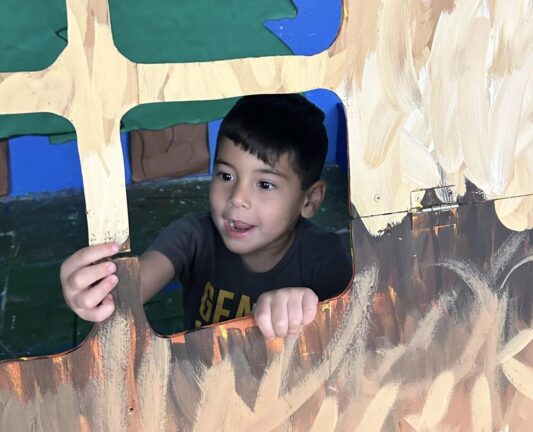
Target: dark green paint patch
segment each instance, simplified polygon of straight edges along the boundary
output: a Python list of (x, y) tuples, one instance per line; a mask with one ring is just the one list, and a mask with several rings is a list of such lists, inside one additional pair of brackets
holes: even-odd
[(141, 0), (131, 0), (127, 2), (120, 0), (110, 0), (110, 9), (113, 37), (116, 47), (129, 59), (138, 63), (178, 63), (208, 61), (287, 54), (291, 53), (284, 43), (264, 26), (264, 21), (295, 17), (297, 11), (291, 0), (263, 0), (251, 2), (247, 0), (182, 0), (158, 0), (148, 4)]
[(33, 113), (29, 114), (4, 114), (0, 115), (0, 139), (24, 135), (57, 135), (54, 142), (65, 142), (76, 138), (73, 125), (66, 119), (53, 113)]
[(26, 0), (22, 1), (16, 0), (3, 0), (0, 4), (0, 72), (36, 71), (44, 69), (52, 64), (67, 45), (64, 30), (67, 26), (66, 4), (64, 0)]

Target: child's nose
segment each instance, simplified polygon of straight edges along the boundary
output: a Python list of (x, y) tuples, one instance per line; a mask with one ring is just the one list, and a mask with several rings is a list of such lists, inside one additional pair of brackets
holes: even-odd
[(231, 205), (237, 208), (250, 208), (251, 203), (249, 193), (243, 185), (236, 184), (233, 190), (232, 196), (230, 197), (230, 201)]

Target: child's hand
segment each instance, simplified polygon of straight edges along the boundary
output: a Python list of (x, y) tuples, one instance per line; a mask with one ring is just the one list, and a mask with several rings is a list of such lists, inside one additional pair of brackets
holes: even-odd
[(254, 315), (256, 323), (260, 329), (265, 339), (272, 339), (276, 337), (297, 336), (303, 327), (313, 321), (317, 311), (318, 298), (314, 292), (308, 288), (284, 288), (266, 292), (260, 295), (254, 309)]
[(101, 260), (112, 256), (118, 252), (119, 248), (116, 244), (108, 243), (86, 247), (76, 252), (63, 262), (60, 273), (63, 295), (68, 306), (82, 319), (95, 322), (103, 321), (113, 313), (115, 306), (110, 292), (116, 285), (119, 279), (114, 274), (116, 267), (114, 263), (109, 261), (98, 262)]

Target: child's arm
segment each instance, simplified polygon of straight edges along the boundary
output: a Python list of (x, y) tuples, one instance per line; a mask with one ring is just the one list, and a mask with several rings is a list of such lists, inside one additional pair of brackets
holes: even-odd
[(306, 325), (313, 321), (317, 312), (318, 296), (309, 288), (297, 287), (299, 288), (284, 288), (265, 292), (259, 296), (253, 312), (255, 320), (265, 339), (272, 339), (276, 337), (296, 336), (302, 329)]
[(165, 286), (174, 278), (175, 272), (174, 266), (166, 256), (160, 252), (153, 250), (148, 250), (141, 255), (140, 260), (141, 293), (142, 297), (142, 302), (145, 303)]

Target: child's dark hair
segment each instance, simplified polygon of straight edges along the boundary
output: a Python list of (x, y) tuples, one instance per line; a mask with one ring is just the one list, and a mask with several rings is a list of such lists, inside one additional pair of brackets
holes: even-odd
[(228, 138), (247, 152), (257, 157), (265, 163), (273, 166), (282, 154), (288, 153), (294, 170), (300, 178), (302, 190), (309, 188), (320, 176), (326, 158), (328, 143), (326, 131), (323, 122), (325, 116), (321, 110), (302, 96), (297, 94), (275, 94), (271, 95), (256, 95), (242, 97), (229, 112), (224, 119), (221, 125), (217, 141), (217, 148), (223, 138)]

